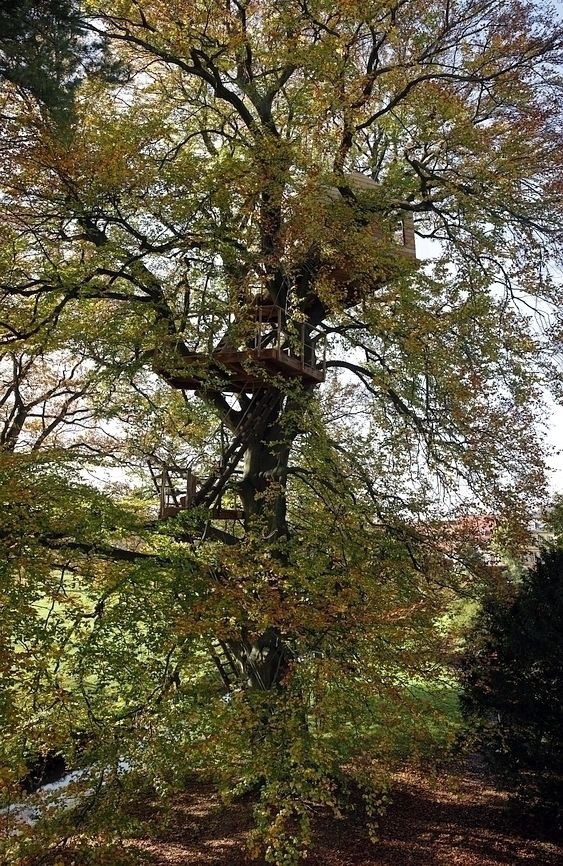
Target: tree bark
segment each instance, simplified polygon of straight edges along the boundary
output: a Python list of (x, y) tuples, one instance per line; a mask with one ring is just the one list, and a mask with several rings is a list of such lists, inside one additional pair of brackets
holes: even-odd
[(278, 423), (266, 431), (265, 438), (257, 438), (250, 442), (244, 456), (243, 476), (239, 486), (239, 491), (245, 515), (245, 523), (247, 527), (255, 520), (263, 520), (264, 541), (273, 541), (289, 536), (286, 514), (286, 480), (291, 444), (283, 440), (284, 435)]
[(242, 628), (243, 636), (240, 641), (229, 641), (228, 645), (240, 668), (241, 677), (248, 688), (266, 691), (281, 687), (283, 683), (283, 678), (293, 657), (292, 651), (284, 641), (278, 629), (270, 625), (259, 637), (250, 638), (247, 630)]
[[(289, 537), (286, 495), (287, 471), (292, 443), (295, 437), (281, 426), (278, 407), (274, 412), (278, 417), (264, 432), (250, 441), (244, 456), (243, 474), (238, 489), (244, 512), (246, 529), (253, 527), (262, 534), (266, 546)], [(292, 651), (284, 640), (278, 628), (272, 623), (259, 637), (251, 636), (245, 625), (241, 629), (241, 641), (229, 641), (229, 647), (240, 667), (241, 677), (249, 688), (268, 690), (280, 687), (293, 657)], [(284, 553), (276, 549), (274, 556), (281, 559)]]

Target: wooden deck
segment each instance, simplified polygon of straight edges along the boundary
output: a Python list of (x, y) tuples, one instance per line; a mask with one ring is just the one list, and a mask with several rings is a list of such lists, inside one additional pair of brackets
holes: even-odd
[(186, 365), (186, 374), (178, 370), (167, 379), (173, 387), (185, 390), (198, 389), (208, 384), (212, 386), (215, 379), (222, 390), (237, 392), (245, 391), (249, 392), (265, 386), (271, 377), (281, 377), (288, 380), (300, 380), (307, 384), (318, 384), (325, 381), (324, 363), (316, 366), (308, 365), (303, 359), (277, 348), (259, 348), (238, 350), (220, 350), (210, 355), (195, 353), (182, 359)]

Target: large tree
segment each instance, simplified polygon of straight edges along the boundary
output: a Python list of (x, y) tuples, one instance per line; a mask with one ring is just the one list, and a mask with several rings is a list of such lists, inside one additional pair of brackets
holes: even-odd
[[(6, 714), (14, 728), (10, 754), (49, 731), (82, 727), (143, 767), (139, 742), (152, 743), (152, 773), (164, 772), (174, 734), (187, 752), (169, 778), (200, 765), (263, 787), (261, 822), (271, 860), (298, 849), (295, 818), (305, 834), (309, 798), (332, 803), (343, 765), (367, 784), (420, 729), (415, 685), (440, 675), (440, 617), (453, 591), (468, 591), (451, 544), (432, 538), (431, 525), (448, 497), (521, 518), (541, 483), (538, 412), (559, 331), (553, 308), (558, 297), (548, 269), (561, 248), (562, 172), (560, 80), (561, 31), (533, 2), (485, 0), (374, 0), (370, 2), (216, 2), (92, 0), (81, 5), (79, 32), (103, 43), (122, 75), (118, 85), (89, 70), (72, 87), (72, 113), (64, 127), (41, 108), (41, 96), (8, 76), (2, 92), (3, 143), (1, 283), (6, 374), (4, 452), (5, 502), (14, 501), (14, 473), (19, 466), (27, 519), (8, 519), (3, 537), (10, 553), (5, 582), (13, 629), (4, 649), (13, 684)], [(135, 472), (146, 484), (122, 509), (67, 473), (94, 460), (119, 470), (118, 484)], [(149, 464), (161, 496), (158, 522), (149, 505)], [(24, 737), (14, 721), (19, 703), (33, 709)], [(550, 331), (539, 332), (529, 311), (551, 316)], [(202, 650), (215, 661), (218, 689)], [(420, 257), (413, 257), (413, 225)]]

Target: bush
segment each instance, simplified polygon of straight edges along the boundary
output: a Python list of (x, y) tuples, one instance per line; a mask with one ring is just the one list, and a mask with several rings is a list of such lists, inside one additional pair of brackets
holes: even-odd
[(519, 802), (529, 808), (547, 810), (561, 822), (563, 795), (563, 551), (544, 552), (534, 569), (526, 574), (515, 598), (509, 604), (491, 600), (485, 604), (471, 633), (464, 665), (465, 693), (463, 700), (464, 712), (477, 724), (478, 738), (489, 764), (515, 794)]

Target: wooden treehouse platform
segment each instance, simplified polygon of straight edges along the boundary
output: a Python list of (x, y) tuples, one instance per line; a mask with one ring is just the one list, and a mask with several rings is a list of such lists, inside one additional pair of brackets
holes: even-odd
[(177, 371), (167, 379), (173, 387), (185, 390), (198, 389), (216, 380), (221, 381), (221, 390), (236, 392), (246, 391), (250, 392), (267, 386), (268, 381), (280, 377), (287, 380), (300, 380), (307, 384), (318, 384), (325, 381), (325, 368), (308, 364), (300, 358), (277, 349), (252, 349), (230, 350), (217, 350), (210, 355), (195, 353), (184, 357), (186, 372)]
[(186, 390), (198, 389), (217, 382), (222, 391), (251, 392), (264, 388), (270, 382), (280, 378), (290, 381), (300, 381), (308, 385), (314, 385), (324, 382), (326, 375), (326, 354), (324, 337), (303, 323), (290, 320), (285, 310), (275, 304), (256, 305), (255, 314), (254, 333), (245, 345), (219, 345), (208, 353), (196, 352), (182, 356), (183, 369), (176, 369), (167, 376), (168, 382), (174, 387)]

